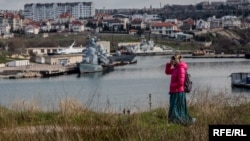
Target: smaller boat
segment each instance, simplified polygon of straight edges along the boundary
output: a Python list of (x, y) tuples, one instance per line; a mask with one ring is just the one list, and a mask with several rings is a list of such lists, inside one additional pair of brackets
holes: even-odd
[(174, 49), (170, 47), (162, 46), (163, 47), (157, 46), (155, 45), (153, 40), (151, 40), (147, 41), (146, 39), (142, 39), (140, 44), (133, 46), (127, 46), (128, 53), (129, 52), (131, 52), (137, 55), (170, 55), (175, 53), (175, 50)]
[(246, 52), (245, 54), (245, 58), (248, 59), (250, 59), (250, 52)]
[(211, 55), (215, 55), (215, 51), (214, 50), (210, 50), (200, 49), (201, 50), (196, 50), (192, 52), (192, 56), (200, 56)]
[(231, 85), (232, 87), (245, 88), (250, 88), (250, 72), (236, 72), (238, 73), (233, 73), (230, 75), (231, 79)]
[(137, 60), (135, 60), (131, 62), (117, 62), (111, 63), (115, 66), (122, 66), (130, 64), (136, 64), (137, 62)]
[(109, 58), (111, 62), (118, 62), (123, 63), (128, 62), (129, 63), (133, 62), (136, 56), (136, 54), (132, 53), (121, 53), (121, 51), (115, 51), (117, 52), (113, 55), (108, 57), (108, 60)]

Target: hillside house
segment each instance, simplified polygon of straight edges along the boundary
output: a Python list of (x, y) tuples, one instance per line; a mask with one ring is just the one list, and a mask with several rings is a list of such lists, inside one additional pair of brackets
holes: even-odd
[(50, 22), (51, 21), (45, 21), (47, 22), (42, 22), (40, 28), (41, 31), (46, 32), (50, 32), (52, 28), (52, 26)]
[(136, 29), (137, 30), (141, 29), (145, 29), (147, 25), (146, 24), (146, 23), (141, 20), (143, 19), (135, 19), (131, 21), (130, 24), (132, 29)]
[(233, 29), (236, 28), (240, 28), (241, 26), (241, 21), (235, 16), (224, 16), (221, 18), (222, 22), (222, 27), (227, 28)]
[(26, 26), (24, 30), (26, 32), (24, 33), (30, 35), (31, 34), (35, 34), (35, 35), (39, 33), (40, 29), (40, 27), (36, 24), (30, 24)]
[(172, 37), (174, 33), (178, 31), (178, 29), (177, 25), (174, 24), (169, 22), (164, 22), (158, 23), (159, 22), (155, 23), (152, 23), (150, 27), (151, 33), (154, 34), (160, 34), (166, 36)]
[(62, 32), (66, 30), (65, 24), (53, 24), (51, 30), (54, 30), (58, 32)]
[(210, 17), (207, 19), (207, 22), (211, 23), (210, 24), (210, 29), (222, 28), (222, 20), (219, 18), (217, 18), (214, 16)]
[(59, 24), (62, 24), (69, 23), (75, 20), (75, 18), (69, 13), (65, 12), (61, 14), (60, 14), (58, 18), (56, 18), (55, 22)]
[(122, 22), (123, 26), (123, 29), (126, 30), (127, 29), (127, 25), (128, 25), (130, 21), (130, 17), (128, 15), (120, 14), (116, 14), (112, 16), (114, 17), (112, 18), (117, 19)]
[(107, 19), (102, 21), (103, 27), (102, 26), (104, 32), (105, 31), (119, 32), (124, 29), (124, 22), (120, 21), (122, 20), (116, 19)]
[(179, 29), (183, 24), (183, 21), (176, 19), (165, 19), (165, 22), (170, 22), (176, 24)]
[(181, 26), (181, 30), (184, 31), (192, 31), (194, 28), (196, 23), (195, 20), (191, 19), (193, 18), (189, 18), (185, 20), (183, 20), (183, 25)]
[(84, 24), (79, 21), (74, 21), (70, 23), (69, 26), (69, 30), (75, 32), (80, 32), (84, 31)]
[(196, 29), (201, 29), (199, 30), (206, 29), (210, 29), (210, 23), (201, 19), (200, 19), (196, 21)]
[(97, 13), (99, 14), (95, 14), (94, 19), (97, 20), (111, 19), (113, 19), (113, 16), (105, 13)]

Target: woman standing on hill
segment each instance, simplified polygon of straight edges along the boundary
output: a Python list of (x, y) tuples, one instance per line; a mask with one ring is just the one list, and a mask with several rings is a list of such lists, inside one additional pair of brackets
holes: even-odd
[(186, 94), (184, 91), (184, 86), (185, 74), (188, 68), (188, 66), (185, 62), (181, 60), (183, 56), (179, 55), (174, 55), (176, 56), (172, 56), (170, 62), (166, 63), (165, 72), (165, 74), (170, 75), (171, 75), (171, 79), (169, 91), (170, 99), (170, 105), (168, 113), (168, 121), (171, 123), (184, 124), (192, 124), (195, 122), (195, 118), (192, 118), (189, 114), (187, 110), (186, 98)]

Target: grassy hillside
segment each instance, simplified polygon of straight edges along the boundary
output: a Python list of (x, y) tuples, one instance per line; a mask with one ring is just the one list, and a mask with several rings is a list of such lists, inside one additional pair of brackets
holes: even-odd
[[(159, 45), (163, 45), (173, 47), (174, 49), (185, 50), (195, 50), (206, 47), (196, 43), (195, 41), (212, 41), (212, 46), (207, 48), (214, 49), (218, 52), (231, 53), (249, 51), (250, 47), (248, 43), (250, 39), (250, 30), (245, 29), (243, 30), (223, 30), (211, 32), (211, 31), (205, 34), (195, 36), (193, 41), (184, 42), (166, 38), (161, 36), (145, 34), (145, 38), (154, 40), (155, 44)], [(88, 38), (93, 36), (94, 34), (90, 32), (84, 32), (82, 33), (55, 33), (51, 34), (46, 38), (41, 37), (41, 35), (30, 37), (19, 37), (11, 39), (4, 40), (0, 40), (0, 47), (4, 48), (4, 46), (8, 44), (10, 52), (21, 53), (27, 47), (58, 47), (56, 46), (66, 47), (70, 45), (75, 39), (76, 43), (76, 47), (81, 45), (84, 46), (87, 44)], [(122, 42), (133, 42), (142, 40), (138, 35), (118, 34), (99, 34), (95, 34), (99, 40), (111, 41), (111, 50), (113, 51), (117, 49), (117, 43)]]

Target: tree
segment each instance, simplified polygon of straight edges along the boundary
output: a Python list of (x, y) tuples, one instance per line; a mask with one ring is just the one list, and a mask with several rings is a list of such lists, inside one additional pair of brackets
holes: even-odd
[(140, 37), (143, 33), (144, 35), (144, 29), (139, 29), (137, 32), (137, 33)]
[(19, 38), (16, 38), (14, 39), (10, 41), (9, 41), (8, 45), (9, 47), (9, 51), (13, 53), (21, 54), (25, 52), (26, 42)]
[(197, 10), (203, 10), (203, 5), (199, 4), (197, 4), (196, 7)]

